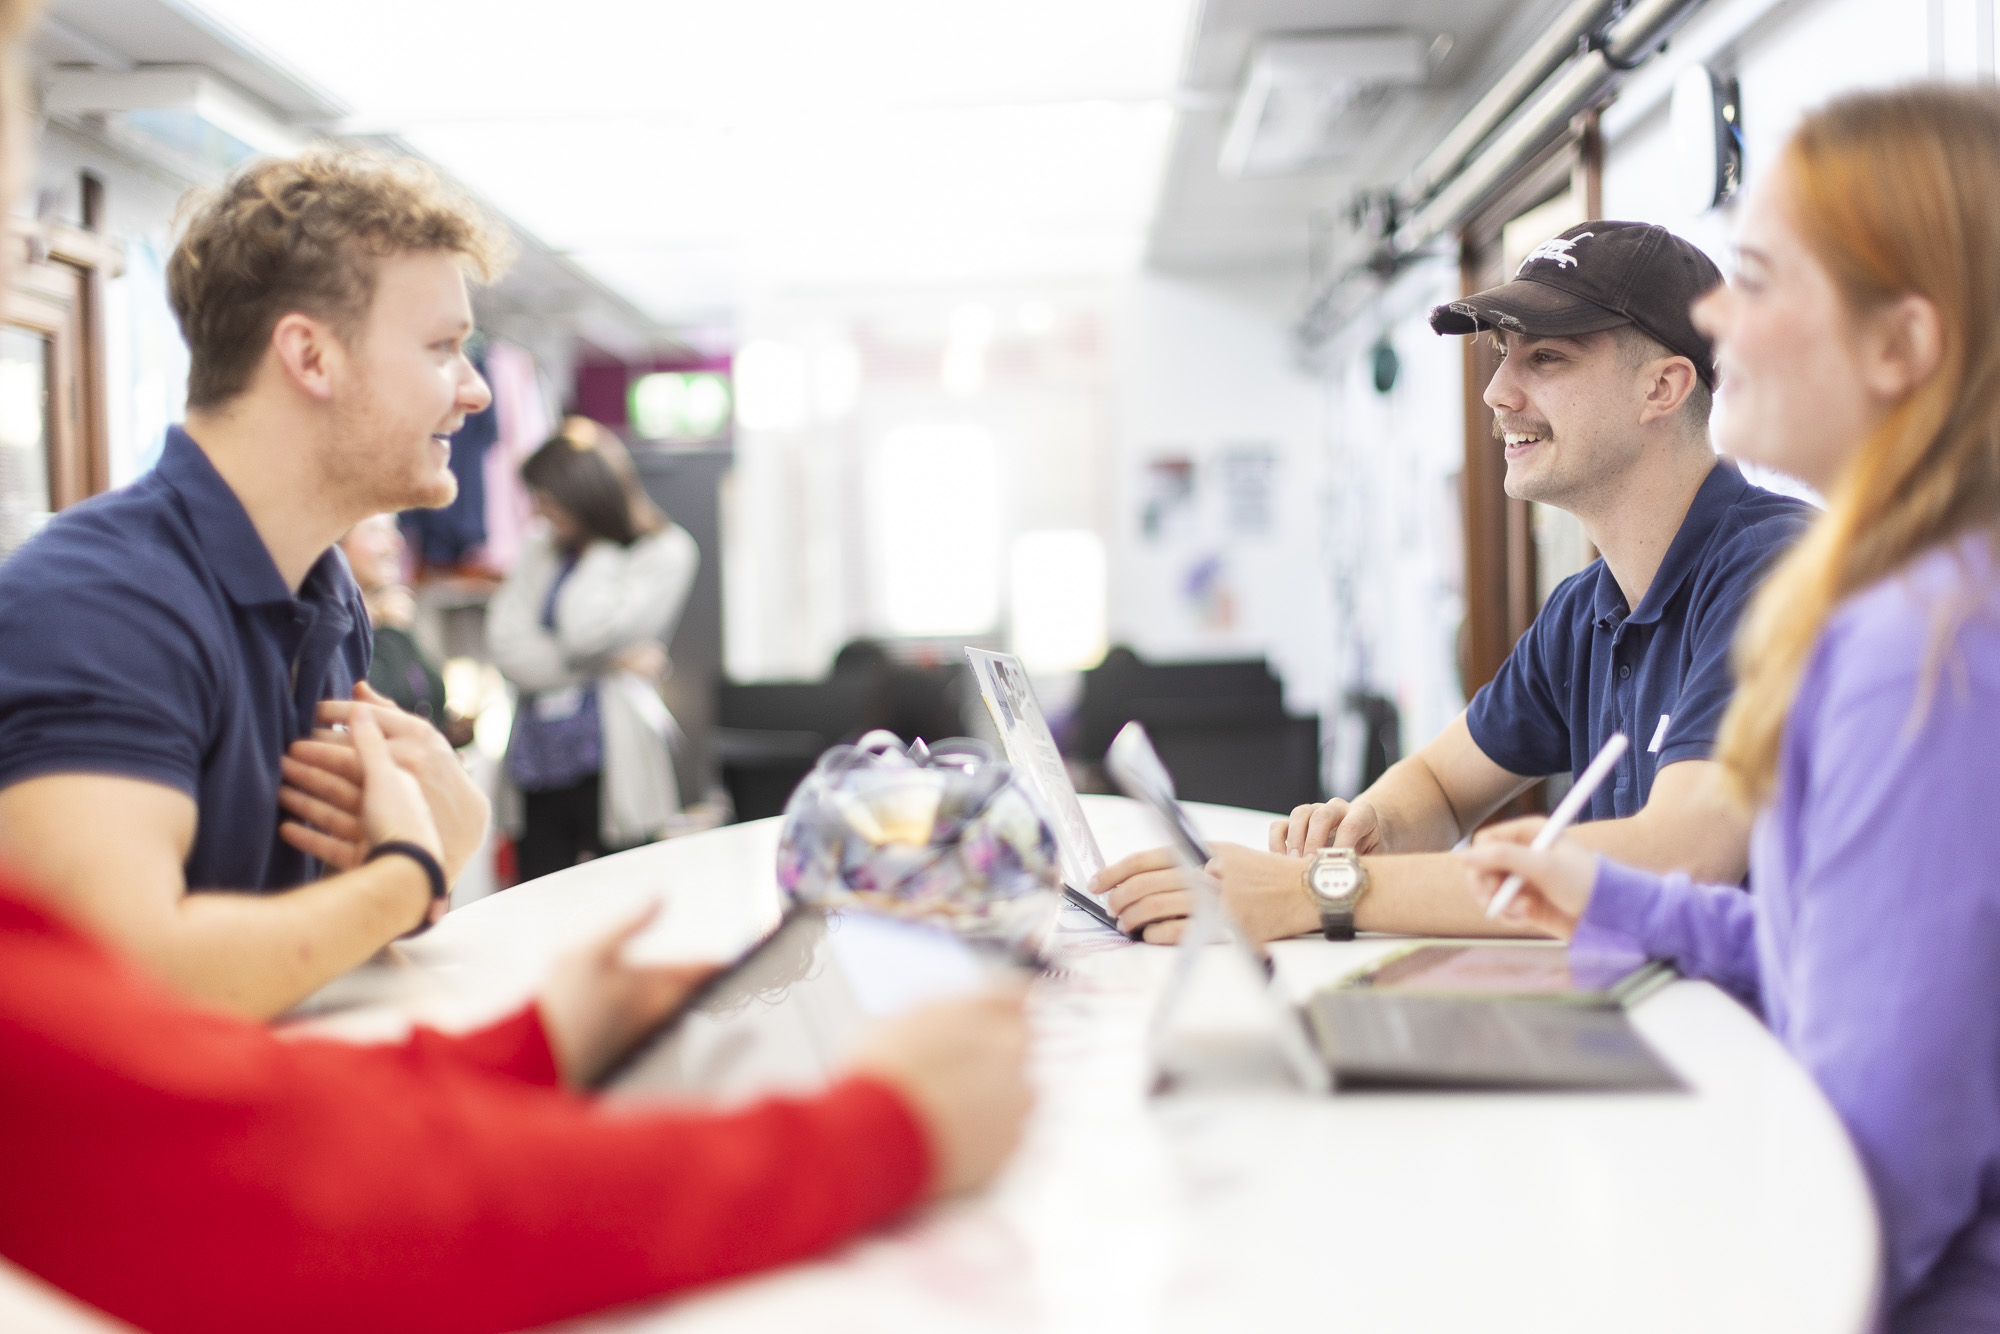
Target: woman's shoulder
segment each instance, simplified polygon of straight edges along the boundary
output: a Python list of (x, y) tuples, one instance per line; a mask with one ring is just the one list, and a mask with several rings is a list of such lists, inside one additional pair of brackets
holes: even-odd
[(601, 580), (624, 580), (633, 578), (666, 577), (699, 562), (699, 548), (684, 529), (670, 523), (657, 531), (643, 535), (628, 546), (605, 540), (593, 541), (582, 554), (571, 576), (572, 581), (588, 584)]
[(1943, 667), (2000, 688), (2000, 560), (1996, 560), (1993, 534), (1981, 532), (1934, 547), (1896, 572), (1848, 597), (1828, 621), (1819, 656), (1849, 689), (1912, 682)]
[(635, 545), (635, 549), (639, 547), (655, 550), (694, 551), (697, 545), (686, 529), (668, 519), (659, 529), (642, 537)]
[(697, 544), (684, 528), (669, 521), (660, 528), (639, 538), (626, 550), (628, 559), (636, 564), (651, 565), (676, 565), (698, 559), (699, 553)]

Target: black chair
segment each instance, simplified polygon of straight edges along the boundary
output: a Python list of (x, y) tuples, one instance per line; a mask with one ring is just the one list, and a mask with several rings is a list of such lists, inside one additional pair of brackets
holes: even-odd
[(1263, 658), (1158, 664), (1144, 662), (1128, 649), (1114, 648), (1101, 665), (1084, 673), (1071, 746), (1074, 757), (1089, 763), (1099, 762), (1117, 731), (1143, 702), (1200, 700), (1235, 701), (1257, 706), (1265, 716), (1283, 717), (1282, 684), (1271, 674)]
[(1289, 716), (1284, 707), (1282, 685), (1262, 659), (1148, 664), (1126, 649), (1113, 649), (1101, 666), (1085, 673), (1071, 757), (1095, 767), (1118, 729), (1131, 719), (1143, 723), (1183, 798), (1279, 812), (1321, 798), (1318, 718)]
[(791, 793), (829, 746), (858, 737), (864, 728), (873, 683), (864, 679), (837, 679), (821, 682), (750, 684), (723, 683), (719, 688), (714, 745), (724, 784), (729, 791), (737, 819), (748, 820), (781, 814)]
[(1133, 715), (1146, 729), (1181, 798), (1286, 814), (1296, 805), (1321, 800), (1319, 717), (1228, 715), (1223, 711), (1156, 702), (1140, 709)]
[(713, 746), (739, 821), (781, 814), (793, 790), (831, 745), (854, 741), (868, 731), (883, 729), (897, 734), (905, 744), (920, 738), (933, 742), (964, 733), (959, 702), (971, 679), (963, 665), (923, 667), (898, 664), (876, 646), (863, 643), (843, 648), (827, 681), (720, 685)]

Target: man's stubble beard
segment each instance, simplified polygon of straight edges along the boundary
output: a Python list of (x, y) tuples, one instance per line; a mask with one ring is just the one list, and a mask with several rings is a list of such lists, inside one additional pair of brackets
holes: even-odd
[[(1560, 458), (1554, 456), (1558, 446), (1551, 427), (1546, 422), (1527, 422), (1504, 423), (1496, 414), (1491, 427), (1491, 435), (1503, 454), (1503, 492), (1511, 498), (1533, 503), (1550, 504), (1562, 508), (1561, 498), (1570, 488), (1564, 486), (1560, 473)], [(1509, 431), (1539, 435), (1542, 439), (1533, 452), (1534, 458), (1519, 463), (1505, 458), (1505, 434)]]
[(326, 485), (360, 516), (414, 509), (438, 509), (449, 505), (458, 494), (458, 482), (447, 466), (433, 470), (430, 460), (433, 441), (426, 434), (420, 447), (409, 445), (403, 428), (367, 400), (335, 413), (325, 464)]

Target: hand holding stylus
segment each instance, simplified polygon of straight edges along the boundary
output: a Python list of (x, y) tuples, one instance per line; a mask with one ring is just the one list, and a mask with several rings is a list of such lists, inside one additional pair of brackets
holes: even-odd
[[(1533, 905), (1515, 914), (1560, 937), (1568, 938), (1588, 901), (1595, 874), (1595, 858), (1580, 849), (1555, 846), (1628, 748), (1628, 738), (1619, 732), (1611, 736), (1548, 820), (1536, 825), (1528, 821), (1513, 822), (1483, 833), (1463, 856), (1475, 868), (1474, 894), (1486, 899), (1486, 917), (1502, 919), (1531, 879), (1536, 892)], [(1496, 890), (1492, 880), (1504, 874)], [(1532, 840), (1523, 838), (1532, 827)]]
[(1456, 855), (1468, 865), (1471, 894), (1482, 906), (1496, 897), (1505, 879), (1519, 879), (1523, 883), (1501, 919), (1510, 924), (1528, 926), (1559, 940), (1570, 940), (1592, 896), (1598, 868), (1598, 854), (1571, 841), (1561, 839), (1543, 850), (1531, 846), (1534, 835), (1548, 823), (1543, 817), (1529, 817), (1489, 827), (1477, 834), (1472, 847)]
[[(1597, 788), (1613, 770), (1630, 744), (1624, 733), (1614, 733), (1568, 792), (1530, 846), (1538, 851), (1547, 849), (1560, 837), (1583, 809)], [(1522, 887), (1522, 876), (1510, 875), (1487, 905), (1486, 914), (1489, 919), (1499, 919)]]

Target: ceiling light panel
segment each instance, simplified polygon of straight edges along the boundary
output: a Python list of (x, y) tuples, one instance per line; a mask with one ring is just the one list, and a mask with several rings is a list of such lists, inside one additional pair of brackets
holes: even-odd
[(1427, 75), (1429, 39), (1413, 33), (1364, 33), (1273, 37), (1258, 41), (1220, 153), (1219, 170), (1230, 177), (1268, 175), (1296, 171), (1341, 159), (1360, 147), (1368, 127), (1368, 112), (1381, 106), (1386, 89), (1421, 83)]

